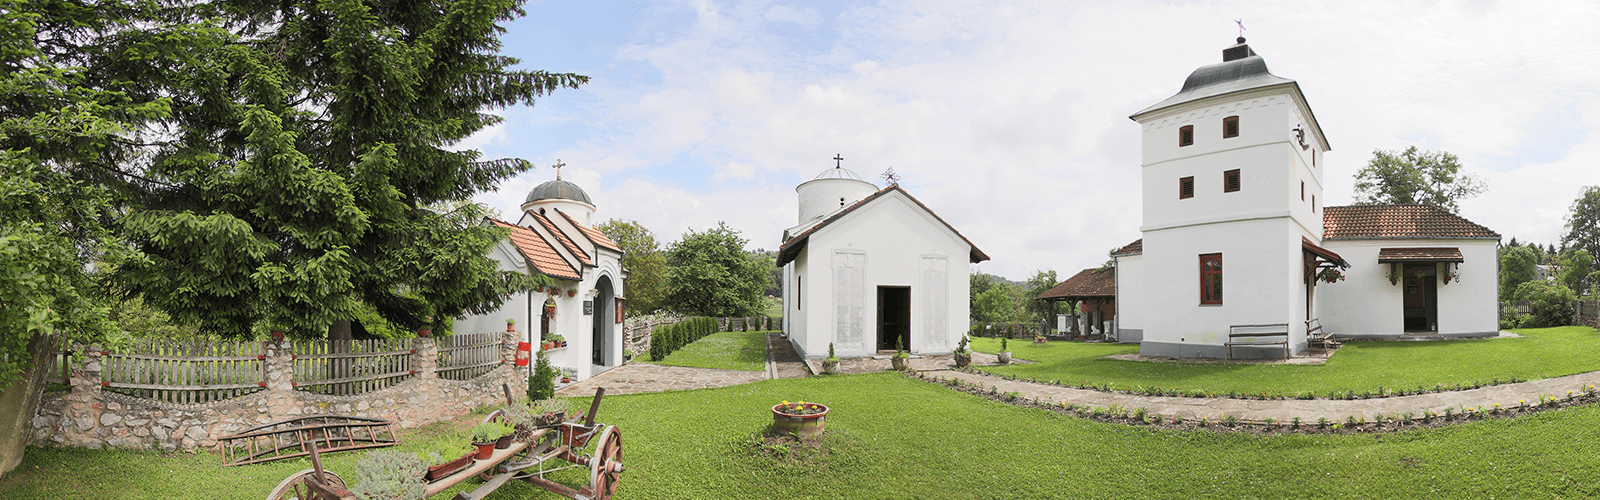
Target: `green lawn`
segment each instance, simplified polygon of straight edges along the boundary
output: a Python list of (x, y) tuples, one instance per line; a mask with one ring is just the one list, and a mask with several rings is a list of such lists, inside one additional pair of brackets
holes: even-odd
[(766, 332), (719, 332), (705, 337), (679, 349), (668, 356), (657, 364), (689, 367), (712, 368), (752, 371), (765, 371), (765, 342)]
[(763, 297), (763, 299), (765, 306), (762, 313), (764, 316), (773, 317), (781, 317), (783, 314), (783, 302), (781, 297), (773, 297), (771, 298)]
[[(1112, 354), (1137, 353), (1138, 345), (1059, 342), (1037, 345), (1026, 339), (1008, 342), (1014, 357), (1040, 363), (980, 368), (986, 372), (1075, 385), (1109, 385), (1116, 389), (1163, 388), (1224, 394), (1234, 391), (1247, 394), (1292, 394), (1314, 390), (1319, 397), (1338, 391), (1410, 390), (1443, 384), (1447, 387), (1512, 379), (1534, 380), (1599, 370), (1600, 331), (1585, 326), (1516, 330), (1526, 338), (1419, 342), (1346, 342), (1326, 365), (1198, 364), (1119, 361), (1099, 358)], [(999, 351), (999, 339), (973, 338), (973, 349), (991, 353)]]
[[(1438, 429), (1352, 436), (1304, 435), (1261, 437), (1205, 431), (1179, 432), (1094, 422), (1047, 411), (1002, 404), (890, 373), (765, 381), (720, 389), (606, 397), (599, 419), (623, 430), (627, 468), (617, 498), (1179, 498), (1383, 497), (1392, 498), (1584, 497), (1600, 494), (1600, 460), (1590, 446), (1600, 440), (1600, 407), (1576, 407), (1510, 420), (1492, 420)], [(0, 481), (0, 498), (259, 498), (286, 473), (305, 467), (304, 463), (222, 468), (214, 455), (32, 449), (19, 471)], [(829, 403), (833, 455), (825, 461), (801, 465), (757, 457), (748, 451), (750, 438), (771, 422), (769, 407), (782, 399)], [(510, 485), (489, 498), (558, 498), (523, 486)], [(354, 452), (329, 458), (329, 467), (336, 472), (353, 471)], [(403, 449), (421, 449), (428, 436), (407, 435)]]

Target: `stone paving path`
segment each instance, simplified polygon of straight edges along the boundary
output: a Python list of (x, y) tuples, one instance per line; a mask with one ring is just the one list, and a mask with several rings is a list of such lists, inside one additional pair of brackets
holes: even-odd
[(607, 395), (626, 394), (721, 387), (748, 383), (768, 379), (767, 371), (749, 371), (671, 366), (640, 362), (630, 362), (591, 378), (562, 387), (555, 392), (558, 397), (593, 396), (596, 387), (605, 386)]
[(777, 332), (768, 332), (767, 337), (767, 347), (769, 374), (770, 378), (802, 378), (809, 377), (811, 373), (788, 341)]
[(1541, 394), (1563, 399), (1569, 390), (1577, 395), (1590, 385), (1600, 386), (1600, 371), (1548, 379), (1459, 391), (1359, 400), (1255, 400), (1222, 398), (1158, 397), (1094, 391), (1021, 381), (1013, 381), (987, 374), (978, 375), (955, 371), (939, 371), (924, 374), (930, 378), (938, 380), (956, 379), (995, 388), (1002, 393), (1017, 391), (1023, 398), (1096, 407), (1119, 405), (1132, 409), (1143, 407), (1151, 413), (1169, 417), (1180, 415), (1187, 419), (1205, 418), (1218, 420), (1230, 415), (1248, 421), (1262, 421), (1269, 418), (1282, 422), (1298, 417), (1305, 421), (1315, 421), (1320, 418), (1341, 421), (1350, 416), (1370, 421), (1377, 415), (1391, 416), (1409, 412), (1420, 416), (1425, 408), (1439, 414), (1449, 407), (1459, 413), (1464, 408), (1492, 408), (1497, 402), (1503, 408), (1516, 407), (1520, 399), (1535, 405)]

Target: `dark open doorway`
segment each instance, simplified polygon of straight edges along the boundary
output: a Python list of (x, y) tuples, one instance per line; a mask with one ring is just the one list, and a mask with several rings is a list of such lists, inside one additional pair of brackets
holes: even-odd
[(610, 358), (613, 324), (611, 320), (613, 296), (611, 281), (608, 276), (601, 276), (596, 284), (596, 292), (592, 300), (591, 318), (593, 338), (591, 344), (591, 363), (599, 368), (596, 372), (602, 371), (613, 364)]
[(910, 328), (910, 288), (902, 286), (880, 286), (877, 290), (877, 349), (883, 351), (891, 351), (896, 349), (896, 339), (900, 339), (908, 351), (911, 349)]
[(1437, 331), (1437, 273), (1435, 265), (1431, 264), (1411, 264), (1405, 265), (1403, 274), (1404, 278), (1403, 300), (1404, 328), (1405, 332), (1426, 332)]

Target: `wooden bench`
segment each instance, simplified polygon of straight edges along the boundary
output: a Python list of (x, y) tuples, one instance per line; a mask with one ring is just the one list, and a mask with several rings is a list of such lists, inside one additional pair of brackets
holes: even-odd
[(1332, 333), (1324, 330), (1321, 324), (1319, 318), (1314, 318), (1307, 322), (1307, 334), (1308, 344), (1311, 342), (1316, 342), (1324, 349), (1335, 347), (1340, 344), (1334, 341)]
[[(1228, 359), (1233, 359), (1232, 352), (1232, 347), (1236, 345), (1245, 346), (1255, 346), (1282, 345), (1285, 353), (1285, 360), (1291, 357), (1290, 351), (1288, 323), (1282, 324), (1244, 325), (1236, 325), (1230, 326), (1229, 339), (1225, 344)], [(1267, 337), (1281, 337), (1282, 341), (1268, 342), (1258, 342), (1254, 340)]]

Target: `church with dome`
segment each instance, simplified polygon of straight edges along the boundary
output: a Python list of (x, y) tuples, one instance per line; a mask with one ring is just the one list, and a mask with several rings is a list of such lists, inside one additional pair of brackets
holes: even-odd
[(574, 183), (560, 179), (559, 170), (556, 179), (533, 188), (521, 206), (522, 214), (515, 224), (495, 219), (487, 222), (510, 230), (509, 235), (492, 249), (490, 257), (498, 262), (501, 270), (543, 275), (552, 279), (556, 285), (540, 290), (512, 295), (495, 313), (468, 316), (456, 321), (456, 332), (486, 332), (503, 330), (507, 319), (515, 319), (521, 336), (537, 348), (557, 334), (566, 344), (547, 350), (551, 364), (576, 380), (583, 380), (623, 364), (624, 270), (620, 262), (623, 253), (617, 244), (593, 227), (596, 206), (587, 193)]
[(966, 331), (970, 315), (968, 265), (990, 258), (925, 205), (894, 183), (881, 190), (838, 164), (797, 187), (799, 205), (798, 224), (785, 231), (777, 263), (783, 270), (784, 329), (798, 354), (809, 359), (827, 358), (831, 343), (838, 357), (864, 357), (892, 353), (900, 342), (914, 355), (950, 354)]

